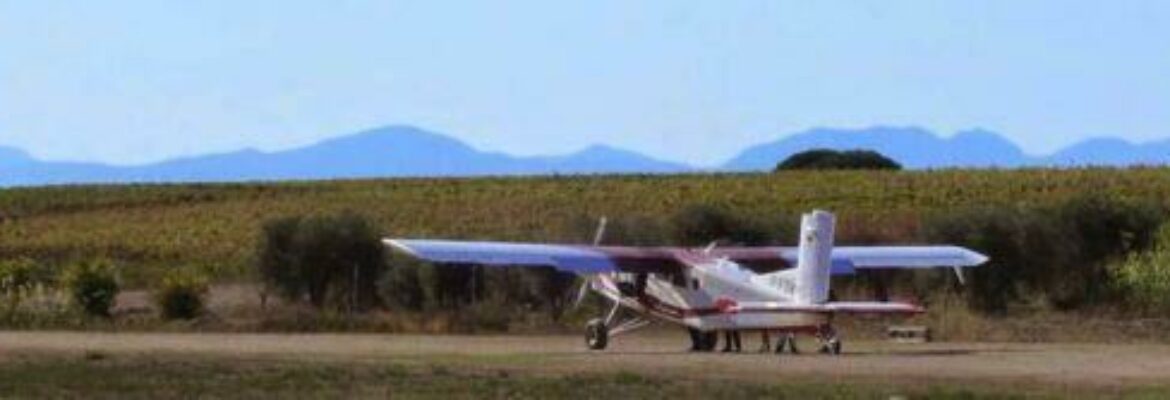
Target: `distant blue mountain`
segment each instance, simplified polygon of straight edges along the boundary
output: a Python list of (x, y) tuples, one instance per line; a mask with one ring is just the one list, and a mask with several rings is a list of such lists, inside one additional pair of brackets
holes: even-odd
[(983, 130), (962, 131), (947, 139), (918, 127), (888, 127), (881, 126), (863, 129), (814, 129), (802, 132), (774, 141), (750, 147), (723, 165), (723, 169), (739, 171), (748, 170), (770, 170), (780, 161), (798, 152), (816, 148), (840, 150), (863, 149), (874, 150), (892, 158), (907, 168), (915, 169), (932, 168), (968, 167), (978, 168), (997, 167), (1049, 166), (1053, 167), (1157, 165), (1170, 163), (1170, 140), (1137, 144), (1114, 138), (1102, 138), (1086, 140), (1047, 156), (1034, 156), (1026, 154), (1017, 146), (996, 133)]
[(770, 170), (780, 161), (796, 153), (815, 148), (841, 150), (864, 149), (873, 150), (892, 158), (908, 168), (969, 167), (1015, 167), (1031, 164), (1036, 161), (1023, 153), (1017, 146), (996, 134), (981, 130), (976, 130), (961, 132), (950, 138), (944, 138), (924, 129), (912, 127), (875, 127), (855, 130), (819, 128), (806, 131), (775, 141), (750, 147), (726, 163), (722, 168), (730, 170)]
[(1157, 141), (1138, 144), (1115, 138), (1093, 138), (1068, 147), (1044, 159), (1047, 164), (1064, 166), (1071, 165), (1153, 165), (1170, 163), (1170, 140)]
[(302, 148), (268, 153), (250, 149), (236, 152), (178, 159), (140, 166), (115, 166), (87, 163), (41, 162), (16, 149), (0, 148), (0, 186), (74, 183), (238, 181), (390, 177), (517, 175), (611, 173), (666, 173), (687, 171), (691, 168), (683, 164), (656, 160), (633, 152), (598, 145), (564, 156), (516, 157), (500, 153), (480, 151), (450, 137), (409, 126), (390, 126), (328, 140)]
[[(140, 166), (116, 166), (94, 163), (54, 162), (37, 160), (19, 149), (0, 147), (0, 186), (119, 182), (197, 182), (392, 177), (579, 174), (610, 173), (678, 173), (698, 170), (685, 164), (657, 160), (635, 152), (597, 145), (567, 155), (523, 157), (478, 150), (448, 136), (408, 126), (389, 126), (327, 140), (313, 145), (285, 151), (265, 152), (249, 149), (234, 152), (171, 160)], [(1090, 139), (1047, 156), (1030, 156), (1000, 135), (984, 130), (969, 130), (945, 138), (922, 128), (878, 126), (864, 129), (812, 129), (748, 148), (716, 169), (731, 171), (769, 171), (780, 161), (795, 153), (815, 148), (875, 150), (896, 160), (908, 168), (991, 167), (1170, 164), (1170, 140), (1137, 144), (1110, 138)]]

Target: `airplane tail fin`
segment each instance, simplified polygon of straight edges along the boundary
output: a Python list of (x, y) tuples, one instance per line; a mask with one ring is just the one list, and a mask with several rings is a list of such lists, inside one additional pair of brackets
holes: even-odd
[(802, 216), (795, 281), (795, 299), (798, 303), (811, 304), (819, 304), (828, 302), (831, 270), (831, 254), (833, 250), (835, 217), (829, 212), (817, 210)]

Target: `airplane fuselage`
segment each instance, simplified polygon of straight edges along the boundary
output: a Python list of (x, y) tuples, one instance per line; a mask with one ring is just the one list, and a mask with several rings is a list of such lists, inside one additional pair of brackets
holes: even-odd
[(794, 304), (791, 293), (785, 291), (783, 286), (771, 285), (761, 282), (761, 277), (728, 260), (712, 259), (693, 261), (685, 272), (676, 275), (648, 274), (642, 275), (617, 273), (597, 275), (591, 282), (591, 288), (596, 292), (632, 311), (665, 321), (705, 331), (734, 329), (742, 330), (814, 331), (828, 322), (830, 313), (810, 308), (804, 309)]

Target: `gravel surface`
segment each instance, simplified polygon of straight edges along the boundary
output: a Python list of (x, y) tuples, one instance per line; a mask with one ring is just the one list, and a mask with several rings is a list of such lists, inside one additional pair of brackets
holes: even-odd
[[(505, 369), (541, 374), (628, 371), (654, 375), (763, 381), (810, 376), (826, 380), (859, 379), (879, 381), (955, 380), (980, 382), (1029, 383), (1069, 386), (1117, 386), (1170, 383), (1170, 345), (1148, 345), (965, 343), (896, 344), (883, 342), (845, 342), (846, 353), (840, 356), (814, 355), (812, 339), (801, 339), (804, 354), (796, 355), (759, 354), (752, 351), (736, 354), (684, 352), (687, 343), (684, 334), (656, 333), (636, 334), (615, 338), (607, 351), (587, 351), (578, 336), (483, 336), (339, 334), (108, 333), (0, 331), (0, 361), (13, 356), (29, 357), (39, 354), (105, 353), (111, 356), (128, 355), (180, 354), (189, 356), (287, 360), (291, 362), (314, 361), (390, 362), (428, 364), (440, 363), (460, 366)], [(745, 335), (745, 349), (754, 350), (759, 343), (753, 335)]]

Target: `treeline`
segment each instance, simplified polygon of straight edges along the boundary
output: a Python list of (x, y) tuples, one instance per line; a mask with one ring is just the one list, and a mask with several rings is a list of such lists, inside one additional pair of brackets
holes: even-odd
[[(323, 311), (342, 312), (362, 312), (376, 310), (415, 312), (433, 311), (456, 312), (475, 319), (471, 325), (492, 329), (506, 329), (511, 319), (539, 312), (554, 321), (560, 320), (573, 302), (573, 294), (582, 282), (576, 275), (549, 268), (505, 268), (471, 265), (431, 265), (385, 250), (379, 232), (367, 218), (351, 211), (338, 214), (286, 217), (270, 221), (263, 227), (263, 237), (257, 249), (257, 269), (266, 289), (292, 303), (302, 303)], [(724, 208), (706, 205), (686, 207), (662, 225), (637, 224), (637, 220), (620, 219), (612, 223), (603, 244), (661, 245), (674, 243), (698, 245), (717, 240), (732, 243), (759, 245), (771, 242), (773, 238), (763, 223), (739, 216)], [(593, 229), (585, 220), (580, 220), (582, 232)]]
[(926, 225), (922, 236), (928, 240), (959, 244), (975, 249), (991, 257), (989, 265), (972, 270), (970, 286), (966, 293), (972, 307), (982, 312), (1004, 314), (1014, 307), (1044, 307), (1061, 311), (1101, 307), (1110, 307), (1120, 310), (1144, 310), (1145, 306), (1129, 294), (1133, 287), (1118, 279), (1125, 267), (1121, 262), (1127, 257), (1150, 250), (1154, 244), (1160, 227), (1165, 225), (1167, 211), (1162, 204), (1145, 201), (1121, 201), (1104, 194), (1085, 194), (1054, 205), (976, 208), (943, 215)]
[[(888, 298), (891, 293), (909, 292), (928, 303), (938, 297), (960, 293), (974, 311), (1001, 316), (1017, 309), (1066, 311), (1102, 309), (1152, 315), (1161, 312), (1149, 303), (1170, 295), (1170, 290), (1157, 293), (1148, 282), (1170, 281), (1147, 268), (1151, 263), (1135, 257), (1155, 249), (1159, 228), (1167, 232), (1166, 209), (1158, 203), (1117, 200), (1106, 195), (1085, 194), (1053, 205), (973, 208), (938, 214), (923, 223), (916, 242), (953, 244), (969, 247), (992, 257), (988, 265), (968, 271), (967, 286), (958, 286), (948, 271), (873, 271), (854, 277), (839, 277), (833, 286), (837, 292)], [(400, 255), (382, 253), (378, 230), (358, 214), (346, 213), (341, 215), (285, 218), (266, 224), (259, 265), (265, 280), (288, 299), (332, 310), (467, 311), (490, 326), (507, 327), (507, 321), (524, 313), (541, 312), (556, 320), (566, 312), (579, 281), (575, 276), (546, 268), (503, 268), (468, 265), (431, 266)], [(797, 228), (797, 214), (775, 220), (755, 218), (713, 205), (693, 205), (680, 210), (662, 223), (625, 219), (615, 219), (605, 244), (702, 246), (715, 241), (727, 244), (758, 245), (791, 244)], [(846, 231), (839, 243), (881, 243), (881, 239)], [(593, 227), (584, 220), (578, 222), (583, 234)]]
[[(915, 223), (892, 230), (868, 220), (850, 221), (848, 215), (839, 218), (838, 244), (919, 243), (947, 243), (969, 247), (992, 257), (987, 265), (967, 271), (967, 284), (961, 287), (948, 271), (870, 271), (851, 277), (834, 277), (835, 296), (885, 299), (910, 294), (923, 303), (959, 296), (972, 311), (992, 316), (1040, 310), (1095, 312), (1111, 315), (1170, 317), (1170, 231), (1165, 203), (1090, 190), (1060, 201), (1038, 204), (970, 206), (932, 213)], [(380, 240), (398, 230), (360, 212), (323, 212), (269, 219), (257, 232), (247, 275), (259, 297), (280, 296), (284, 305), (303, 306), (322, 315), (404, 314), (453, 316), (461, 329), (505, 330), (535, 314), (551, 322), (566, 321), (580, 280), (576, 276), (545, 268), (500, 268), (466, 265), (436, 267), (387, 250)], [(125, 275), (134, 268), (114, 260), (84, 260), (62, 266), (26, 258), (0, 261), (0, 318), (5, 326), (33, 326), (39, 316), (110, 319), (114, 296), (125, 287)], [(767, 215), (746, 213), (724, 205), (696, 203), (659, 218), (624, 215), (612, 216), (603, 244), (704, 246), (716, 241), (724, 245), (794, 245), (801, 210)], [(147, 287), (161, 319), (190, 319), (205, 316), (207, 291), (216, 268), (176, 264), (138, 287)], [(580, 214), (568, 222), (570, 242), (589, 243), (598, 222)], [(592, 313), (599, 304), (587, 304), (582, 313)]]

